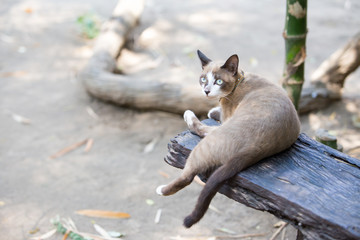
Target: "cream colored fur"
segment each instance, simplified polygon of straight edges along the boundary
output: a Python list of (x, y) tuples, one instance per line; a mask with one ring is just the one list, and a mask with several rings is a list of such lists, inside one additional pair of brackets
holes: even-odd
[[(167, 185), (158, 188), (157, 192), (162, 195), (171, 195), (190, 184), (196, 175), (217, 168), (208, 180), (199, 197), (198, 202), (193, 212), (184, 221), (184, 226), (189, 227), (201, 219), (217, 190), (227, 180), (243, 169), (252, 165), (264, 158), (280, 152), (290, 147), (298, 137), (300, 129), (300, 122), (295, 108), (283, 89), (259, 76), (248, 73), (242, 74), (242, 71), (238, 71), (238, 55), (232, 55), (223, 66), (214, 63), (199, 51), (198, 53), (204, 69), (200, 77), (206, 79), (200, 82), (202, 89), (213, 89), (214, 80), (221, 79), (223, 83), (216, 88), (216, 94), (208, 93), (218, 97), (220, 102), (220, 108), (211, 111), (220, 111), (221, 125), (217, 127), (210, 127), (202, 124), (192, 111), (187, 110), (183, 116), (191, 132), (204, 137), (189, 155), (184, 169), (180, 177)], [(208, 81), (207, 76), (214, 77)]]

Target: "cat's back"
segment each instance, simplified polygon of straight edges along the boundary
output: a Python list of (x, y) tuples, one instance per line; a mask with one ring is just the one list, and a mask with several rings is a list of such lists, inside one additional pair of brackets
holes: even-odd
[(246, 79), (237, 93), (239, 97), (239, 103), (233, 115), (228, 121), (224, 122), (224, 127), (229, 129), (225, 132), (233, 132), (235, 137), (240, 144), (246, 143), (252, 145), (261, 146), (261, 150), (266, 155), (272, 154), (285, 149), (291, 145), (298, 137), (300, 130), (300, 122), (296, 111), (293, 104), (285, 92), (282, 88), (259, 76), (251, 73), (245, 73), (245, 79)]
[(248, 110), (256, 115), (258, 114), (273, 113), (269, 115), (274, 115), (279, 114), (284, 115), (284, 117), (291, 115), (297, 117), (297, 113), (291, 101), (287, 95), (284, 89), (279, 86), (260, 76), (255, 74), (249, 73), (245, 73), (245, 81), (242, 87), (240, 88), (238, 93), (240, 97), (238, 100), (239, 102), (238, 108), (241, 108), (241, 110)]

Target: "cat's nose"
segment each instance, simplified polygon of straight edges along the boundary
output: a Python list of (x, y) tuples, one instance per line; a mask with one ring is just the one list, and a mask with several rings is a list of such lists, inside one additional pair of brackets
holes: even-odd
[(208, 90), (206, 90), (204, 91), (207, 96), (210, 92), (209, 90)]

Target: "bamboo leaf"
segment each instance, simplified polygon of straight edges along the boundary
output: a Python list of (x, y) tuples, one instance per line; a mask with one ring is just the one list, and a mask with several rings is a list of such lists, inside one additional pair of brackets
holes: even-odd
[(111, 238), (111, 237), (107, 231), (99, 225), (97, 224), (93, 224), (94, 227), (97, 232), (102, 236), (106, 238)]
[(106, 211), (100, 210), (84, 209), (86, 210), (82, 210), (76, 211), (77, 214), (90, 217), (109, 218), (130, 218), (131, 216), (127, 213), (122, 212)]

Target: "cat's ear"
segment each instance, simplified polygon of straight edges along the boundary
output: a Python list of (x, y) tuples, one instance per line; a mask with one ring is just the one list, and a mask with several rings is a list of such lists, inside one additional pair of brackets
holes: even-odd
[(233, 55), (227, 59), (227, 60), (223, 66), (220, 67), (223, 69), (225, 69), (234, 75), (236, 75), (238, 70), (238, 66), (239, 60), (238, 56), (235, 54)]
[(208, 63), (212, 61), (212, 60), (207, 57), (199, 50), (197, 50), (197, 53), (201, 62), (202, 66), (202, 69), (204, 69), (204, 68)]

